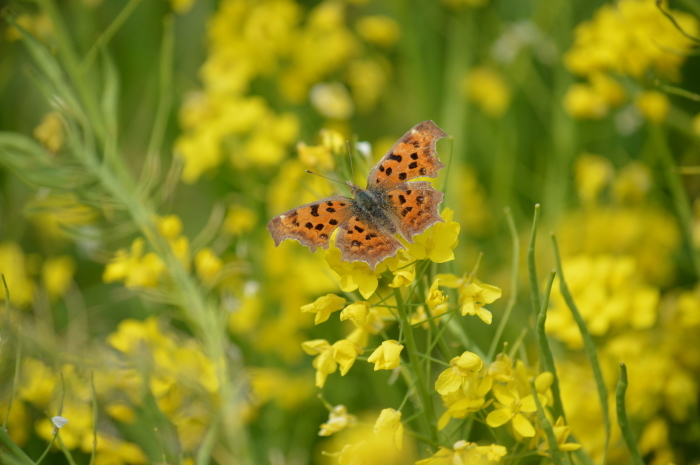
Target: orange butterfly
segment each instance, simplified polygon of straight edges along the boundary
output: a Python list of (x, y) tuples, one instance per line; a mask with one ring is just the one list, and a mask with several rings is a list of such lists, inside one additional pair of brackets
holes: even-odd
[(413, 244), (413, 237), (435, 223), (443, 221), (437, 210), (444, 194), (434, 189), (430, 183), (422, 181), (405, 182), (416, 177), (437, 177), (439, 170), (444, 166), (436, 156), (436, 141), (447, 136), (433, 121), (424, 121), (411, 128), (387, 153), (370, 172), (366, 190), (346, 181), (354, 197), (332, 196), (292, 209), (273, 218), (267, 225), (277, 247), (284, 239), (293, 239), (315, 251), (316, 247), (328, 248), (331, 235), (336, 228), (340, 228), (335, 241), (343, 260), (367, 262), (372, 269), (384, 259), (395, 255), (399, 249), (405, 248), (395, 235), (399, 234), (409, 242)]

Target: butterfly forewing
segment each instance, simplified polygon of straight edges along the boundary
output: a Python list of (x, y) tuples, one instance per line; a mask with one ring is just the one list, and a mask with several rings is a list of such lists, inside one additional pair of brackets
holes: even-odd
[(272, 236), (276, 246), (286, 239), (295, 239), (305, 246), (309, 247), (312, 252), (318, 247), (327, 249), (331, 235), (335, 229), (349, 218), (350, 212), (351, 199), (341, 196), (332, 196), (290, 210), (275, 217), (268, 223), (267, 228)]
[(369, 264), (372, 269), (387, 257), (394, 256), (398, 249), (404, 248), (402, 244), (391, 234), (382, 231), (377, 227), (364, 222), (354, 216), (339, 230), (334, 244), (340, 249), (343, 260), (356, 261), (363, 261)]
[(436, 141), (447, 136), (433, 121), (425, 121), (416, 125), (403, 136), (399, 140), (376, 165), (369, 174), (367, 189), (387, 189), (395, 185), (417, 177), (437, 177), (439, 170), (444, 166), (436, 156)]
[(401, 184), (393, 188), (386, 194), (393, 209), (393, 213), (397, 219), (396, 224), (402, 236), (412, 243), (414, 235), (419, 234), (435, 223), (443, 221), (439, 214), (439, 206), (444, 194), (434, 189), (429, 182), (416, 181)]

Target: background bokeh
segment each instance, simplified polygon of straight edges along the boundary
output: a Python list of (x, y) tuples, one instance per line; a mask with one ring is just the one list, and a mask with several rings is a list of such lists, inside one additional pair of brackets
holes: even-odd
[[(519, 290), (501, 341), (523, 345), (518, 357), (532, 367), (538, 365), (525, 257), (536, 203), (541, 205), (536, 253), (541, 290), (555, 261), (549, 233), (556, 232), (568, 284), (595, 342), (612, 401), (620, 361), (629, 369), (628, 416), (647, 464), (699, 463), (700, 331), (700, 106), (700, 3), (694, 0), (656, 1), (372, 0), (114, 0), (12, 1), (0, 6), (0, 267), (10, 294), (0, 313), (0, 421), (6, 420), (9, 438), (35, 462), (51, 442), (57, 411), (69, 420), (43, 461), (47, 463), (88, 463), (93, 450), (98, 464), (212, 463), (409, 463), (430, 456), (427, 446), (408, 434), (401, 454), (355, 460), (327, 455), (362, 439), (381, 409), (401, 405), (407, 389), (390, 371), (373, 372), (371, 365), (360, 361), (344, 377), (331, 373), (321, 391), (315, 386), (312, 359), (301, 348), (305, 340), (345, 338), (355, 327), (334, 317), (319, 327), (301, 308), (332, 292), (350, 301), (370, 298), (338, 285), (341, 274), (321, 250), (314, 253), (290, 240), (276, 248), (265, 227), (270, 218), (298, 205), (348, 190), (305, 173), (306, 169), (363, 186), (369, 169), (404, 132), (421, 121), (432, 120), (451, 137), (438, 142), (439, 157), (447, 165), (436, 182), (461, 229), (453, 261), (430, 270), (463, 276), (480, 260), (478, 279), (503, 289), (503, 299), (489, 305), (495, 324), (472, 319), (459, 322), (473, 349), (487, 353), (508, 300)], [(599, 464), (605, 447), (599, 401), (580, 335), (555, 279), (546, 328), (557, 364), (568, 424), (588, 455)], [(505, 463), (540, 463), (536, 445), (476, 423), (469, 442), (519, 442), (523, 454), (505, 456)], [(362, 423), (346, 435), (318, 436), (330, 406), (345, 405)], [(619, 429), (613, 427), (608, 463), (630, 463)], [(513, 277), (511, 239), (504, 212), (507, 207), (515, 222), (520, 261)], [(18, 453), (3, 438), (0, 457), (21, 464)], [(389, 272), (378, 280), (381, 290), (392, 280)], [(354, 175), (345, 147), (352, 144)]]

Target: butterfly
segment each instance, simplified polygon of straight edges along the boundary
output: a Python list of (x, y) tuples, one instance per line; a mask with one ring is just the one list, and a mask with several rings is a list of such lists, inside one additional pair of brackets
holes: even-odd
[(383, 156), (370, 172), (365, 190), (350, 182), (345, 182), (352, 192), (353, 198), (336, 195), (303, 205), (274, 217), (267, 225), (276, 246), (286, 239), (293, 239), (315, 251), (316, 247), (328, 248), (332, 233), (339, 228), (334, 245), (340, 249), (342, 260), (366, 262), (373, 271), (377, 264), (406, 247), (394, 236), (399, 233), (408, 243), (413, 243), (413, 237), (437, 222), (442, 222), (438, 209), (444, 194), (434, 189), (430, 183), (425, 181), (405, 182), (416, 177), (437, 177), (439, 170), (445, 166), (436, 156), (436, 141), (447, 136), (433, 121), (424, 121), (413, 127)]

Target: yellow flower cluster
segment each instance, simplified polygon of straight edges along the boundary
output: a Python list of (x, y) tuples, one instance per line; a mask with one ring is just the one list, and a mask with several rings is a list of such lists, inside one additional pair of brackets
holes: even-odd
[[(289, 111), (281, 113), (274, 110), (262, 96), (252, 93), (251, 88), (258, 83), (277, 89), (283, 100), (294, 107), (309, 102), (318, 113), (331, 120), (346, 120), (354, 114), (355, 109), (368, 110), (374, 107), (387, 80), (388, 71), (383, 61), (362, 56), (360, 42), (346, 23), (346, 6), (341, 2), (326, 0), (306, 12), (294, 0), (268, 0), (260, 2), (241, 0), (225, 0), (209, 23), (209, 54), (199, 73), (205, 89), (191, 96), (181, 107), (180, 122), (184, 133), (176, 143), (175, 151), (184, 161), (183, 182), (192, 183), (227, 160), (240, 170), (252, 166), (272, 167), (282, 161), (291, 145), (296, 142), (300, 124), (297, 116)], [(368, 43), (386, 49), (391, 47), (399, 35), (398, 25), (393, 19), (381, 16), (368, 16), (359, 18), (356, 26), (359, 36)]]
[[(620, 105), (625, 101), (625, 90), (612, 75), (627, 75), (640, 80), (649, 70), (671, 79), (678, 79), (680, 68), (693, 45), (692, 41), (683, 35), (659, 10), (654, 0), (621, 0), (613, 5), (605, 4), (597, 10), (592, 20), (579, 24), (575, 30), (573, 44), (564, 57), (565, 66), (573, 73), (587, 78), (588, 82), (575, 84), (569, 89), (564, 99), (564, 105), (568, 113), (575, 118), (601, 118), (607, 115), (610, 109)], [(643, 115), (653, 122), (663, 121), (668, 105), (668, 100), (662, 93), (643, 93), (637, 97), (637, 104)], [(697, 19), (690, 15), (676, 11), (670, 12), (683, 30), (692, 35), (696, 35), (699, 27)]]

